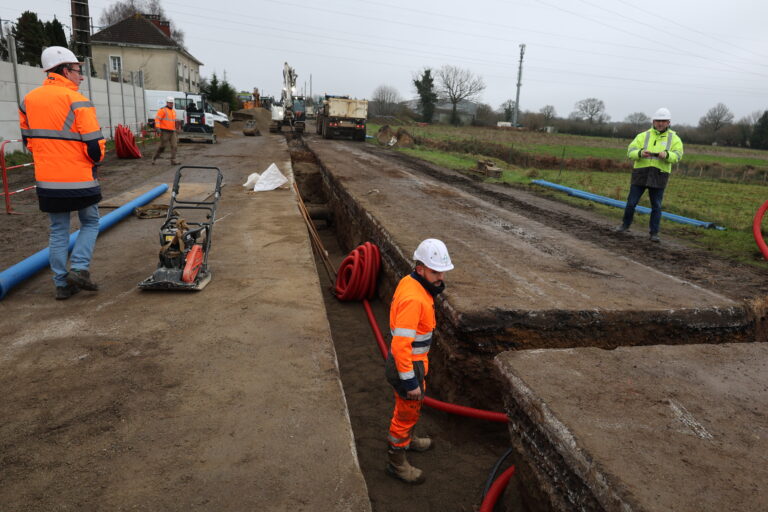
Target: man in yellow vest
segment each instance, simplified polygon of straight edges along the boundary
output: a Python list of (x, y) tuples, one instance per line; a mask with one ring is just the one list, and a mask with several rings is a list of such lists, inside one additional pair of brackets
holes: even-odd
[(170, 146), (171, 156), (171, 165), (177, 165), (176, 156), (178, 140), (176, 130), (176, 112), (174, 109), (174, 98), (171, 96), (167, 96), (166, 105), (158, 110), (155, 119), (155, 128), (160, 132), (160, 143), (153, 157), (152, 162), (153, 165), (161, 153), (165, 150), (166, 146)]
[(622, 223), (616, 230), (620, 232), (628, 231), (632, 223), (637, 204), (647, 188), (651, 204), (651, 212), (649, 224), (650, 241), (660, 243), (659, 233), (664, 191), (670, 177), (672, 165), (681, 161), (683, 154), (683, 144), (679, 136), (669, 128), (671, 121), (671, 114), (668, 109), (662, 107), (655, 112), (652, 119), (652, 128), (641, 133), (630, 143), (627, 154), (630, 159), (634, 161), (634, 168)]
[[(99, 230), (99, 218), (98, 203), (102, 198), (96, 170), (105, 153), (105, 140), (101, 131), (93, 104), (77, 90), (83, 79), (81, 64), (68, 48), (53, 46), (45, 49), (40, 57), (47, 76), (42, 85), (27, 94), (19, 107), (20, 126), (24, 144), (33, 154), (35, 169), (36, 189), (40, 210), (49, 214), (50, 221), (49, 244), (49, 259), (58, 300), (67, 299), (82, 289), (96, 292), (98, 286), (90, 278), (89, 268)], [(72, 211), (77, 211), (81, 226), (71, 254), (69, 272), (67, 266), (70, 224), (70, 216)]]

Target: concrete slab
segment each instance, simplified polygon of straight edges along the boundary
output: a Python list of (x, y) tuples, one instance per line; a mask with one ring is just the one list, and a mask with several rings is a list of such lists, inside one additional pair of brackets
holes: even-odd
[(668, 511), (672, 510), (721, 511), (764, 510), (768, 501), (768, 468), (768, 344), (759, 343), (740, 344), (636, 347), (624, 347), (609, 351), (592, 348), (506, 352), (495, 357), (503, 381), (512, 443), (530, 464), (515, 476), (536, 480), (533, 486), (542, 488), (542, 510)]
[(364, 145), (311, 138), (307, 142), (325, 169), (328, 186), (334, 191), (331, 204), (340, 219), (348, 219), (349, 246), (371, 239), (382, 246), (385, 270), (391, 277), (407, 271), (413, 250), (422, 238), (435, 237), (446, 241), (456, 268), (447, 275), (447, 288), (441, 308), (457, 338), (475, 343), (477, 349), (495, 345), (518, 348), (627, 345), (657, 343), (684, 343), (722, 341), (726, 336), (738, 341), (754, 339), (754, 322), (743, 305), (723, 295), (637, 261), (628, 254), (613, 252), (593, 240), (583, 239), (537, 221), (523, 210), (513, 211), (451, 185), (458, 179), (447, 174), (445, 180), (436, 180), (408, 163), (366, 150)]
[[(323, 510), (350, 511), (371, 510), (359, 465), (327, 318), (307, 233), (292, 189), (250, 195), (241, 186), (250, 172), (261, 172), (273, 161), (289, 176), (292, 168), (283, 136), (251, 138), (234, 137), (218, 144), (183, 148), (182, 160), (221, 167), (225, 177), (209, 262), (214, 279), (201, 293), (142, 292), (135, 285), (154, 271), (158, 249), (157, 232), (163, 219), (143, 220), (130, 217), (99, 237), (91, 272), (101, 285), (99, 293), (82, 292), (66, 301), (55, 301), (48, 271), (15, 288), (0, 304), (0, 418), (0, 508), (11, 510)], [(126, 162), (126, 171), (149, 162)]]

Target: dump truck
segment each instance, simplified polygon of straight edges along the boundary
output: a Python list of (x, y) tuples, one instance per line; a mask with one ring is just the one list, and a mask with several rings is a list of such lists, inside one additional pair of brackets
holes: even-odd
[(349, 96), (340, 96), (326, 95), (324, 100), (316, 114), (316, 132), (328, 140), (338, 136), (351, 136), (353, 140), (364, 141), (366, 136), (367, 100), (350, 99)]

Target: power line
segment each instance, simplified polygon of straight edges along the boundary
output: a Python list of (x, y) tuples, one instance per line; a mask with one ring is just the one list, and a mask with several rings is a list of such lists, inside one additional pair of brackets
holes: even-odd
[[(691, 42), (699, 46), (703, 46), (712, 50), (720, 52), (732, 57), (743, 58), (739, 56), (721, 49), (702, 42), (698, 42), (688, 38), (681, 36), (677, 33), (676, 37), (680, 38), (689, 42)], [(614, 15), (632, 22), (637, 21), (630, 17), (618, 12), (609, 9), (603, 6), (599, 6), (587, 0), (578, 0), (584, 3), (610, 13)], [(765, 66), (763, 63), (759, 65)], [(756, 56), (761, 57), (756, 54)]]
[[(729, 45), (737, 49), (751, 53), (763, 59), (768, 58), (764, 55), (758, 54), (750, 50), (734, 44), (729, 40), (719, 37), (711, 32), (704, 32), (687, 26), (679, 22), (672, 23), (662, 17), (661, 21), (665, 22), (668, 26), (672, 26), (676, 29), (681, 28), (694, 32), (703, 36), (707, 39), (713, 39), (718, 41), (721, 43)], [(637, 6), (629, 3), (623, 0), (615, 0), (633, 9), (637, 9)]]

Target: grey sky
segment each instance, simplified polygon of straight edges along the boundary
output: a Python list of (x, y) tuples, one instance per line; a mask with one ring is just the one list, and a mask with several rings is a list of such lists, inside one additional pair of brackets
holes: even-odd
[[(450, 64), (469, 69), (483, 78), (487, 86), (480, 99), (496, 108), (507, 99), (514, 99), (520, 43), (526, 44), (520, 108), (535, 111), (550, 103), (561, 117), (569, 115), (577, 101), (591, 96), (603, 100), (611, 120), (622, 120), (630, 113), (640, 111), (649, 115), (661, 105), (671, 109), (674, 124), (693, 124), (719, 101), (727, 105), (738, 119), (768, 107), (768, 32), (764, 28), (768, 13), (768, 3), (743, 0), (725, 2), (684, 0), (644, 3), (621, 0), (478, 0), (473, 2), (452, 0), (372, 0), (364, 2), (353, 0), (265, 0), (241, 1), (161, 0), (170, 18), (185, 32), (188, 51), (205, 64), (201, 75), (224, 74), (238, 90), (261, 89), (264, 93), (279, 95), (284, 60), (296, 69), (300, 89), (312, 87), (313, 92), (369, 97), (378, 85), (394, 86), (405, 99), (416, 96), (410, 79), (420, 68)], [(70, 1), (30, 0), (17, 7), (0, 6), (0, 17), (15, 20), (23, 10), (34, 10), (46, 21), (55, 15), (69, 27)], [(94, 24), (110, 1), (90, 0)]]

